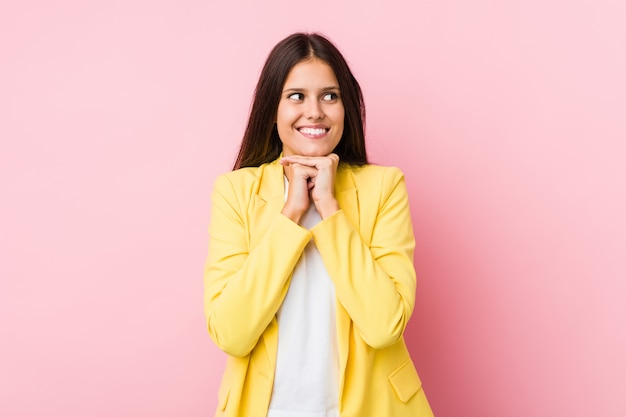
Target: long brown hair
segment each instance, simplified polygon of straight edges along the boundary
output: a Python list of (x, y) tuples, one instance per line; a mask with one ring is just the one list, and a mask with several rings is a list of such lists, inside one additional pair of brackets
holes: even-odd
[(256, 167), (276, 159), (282, 151), (282, 146), (275, 123), (278, 107), (285, 81), (291, 69), (300, 62), (314, 57), (327, 63), (333, 70), (338, 82), (345, 113), (344, 120), (344, 129), (341, 140), (334, 151), (343, 162), (359, 165), (368, 164), (364, 134), (365, 114), (365, 107), (361, 88), (338, 49), (327, 39), (319, 34), (295, 33), (279, 42), (271, 51), (265, 63), (256, 87), (248, 123), (233, 170), (245, 167)]

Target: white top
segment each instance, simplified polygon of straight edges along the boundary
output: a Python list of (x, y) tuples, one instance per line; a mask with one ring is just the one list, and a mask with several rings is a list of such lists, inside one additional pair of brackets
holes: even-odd
[[(306, 247), (295, 268), (288, 291), (282, 305), (277, 313), (278, 325), (278, 350), (273, 390), (267, 417), (339, 417), (338, 404), (338, 373), (339, 365), (335, 318), (336, 302), (334, 286), (328, 274), (317, 249), (312, 239)], [(301, 222), (301, 226), (309, 229), (322, 220), (312, 203)], [(285, 190), (289, 189), (285, 183)]]

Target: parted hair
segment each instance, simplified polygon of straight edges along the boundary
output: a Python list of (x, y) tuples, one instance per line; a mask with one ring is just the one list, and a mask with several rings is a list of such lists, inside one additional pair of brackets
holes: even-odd
[(282, 146), (275, 123), (277, 115), (277, 111), (285, 81), (292, 68), (300, 62), (315, 58), (327, 63), (333, 70), (339, 85), (341, 98), (344, 108), (344, 129), (341, 139), (334, 151), (339, 157), (341, 161), (357, 165), (367, 164), (364, 129), (365, 125), (365, 107), (361, 88), (341, 53), (328, 39), (319, 34), (295, 33), (280, 41), (271, 51), (261, 72), (255, 91), (248, 122), (233, 170), (246, 167), (257, 167), (278, 158), (282, 150)]

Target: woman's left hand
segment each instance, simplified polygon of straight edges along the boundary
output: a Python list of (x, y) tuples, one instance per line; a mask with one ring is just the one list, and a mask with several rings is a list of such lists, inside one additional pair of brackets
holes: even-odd
[(333, 153), (322, 157), (315, 157), (295, 155), (288, 156), (281, 158), (280, 163), (286, 165), (293, 163), (315, 168), (315, 175), (309, 180), (314, 184), (310, 190), (310, 194), (318, 212), (323, 219), (331, 215), (340, 209), (334, 194), (334, 190), (336, 173), (339, 161), (338, 155)]

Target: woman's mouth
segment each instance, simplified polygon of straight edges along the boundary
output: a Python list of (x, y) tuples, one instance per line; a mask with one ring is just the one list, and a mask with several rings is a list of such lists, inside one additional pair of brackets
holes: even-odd
[(304, 136), (310, 138), (320, 138), (326, 135), (329, 130), (329, 128), (319, 127), (302, 127), (296, 129)]

